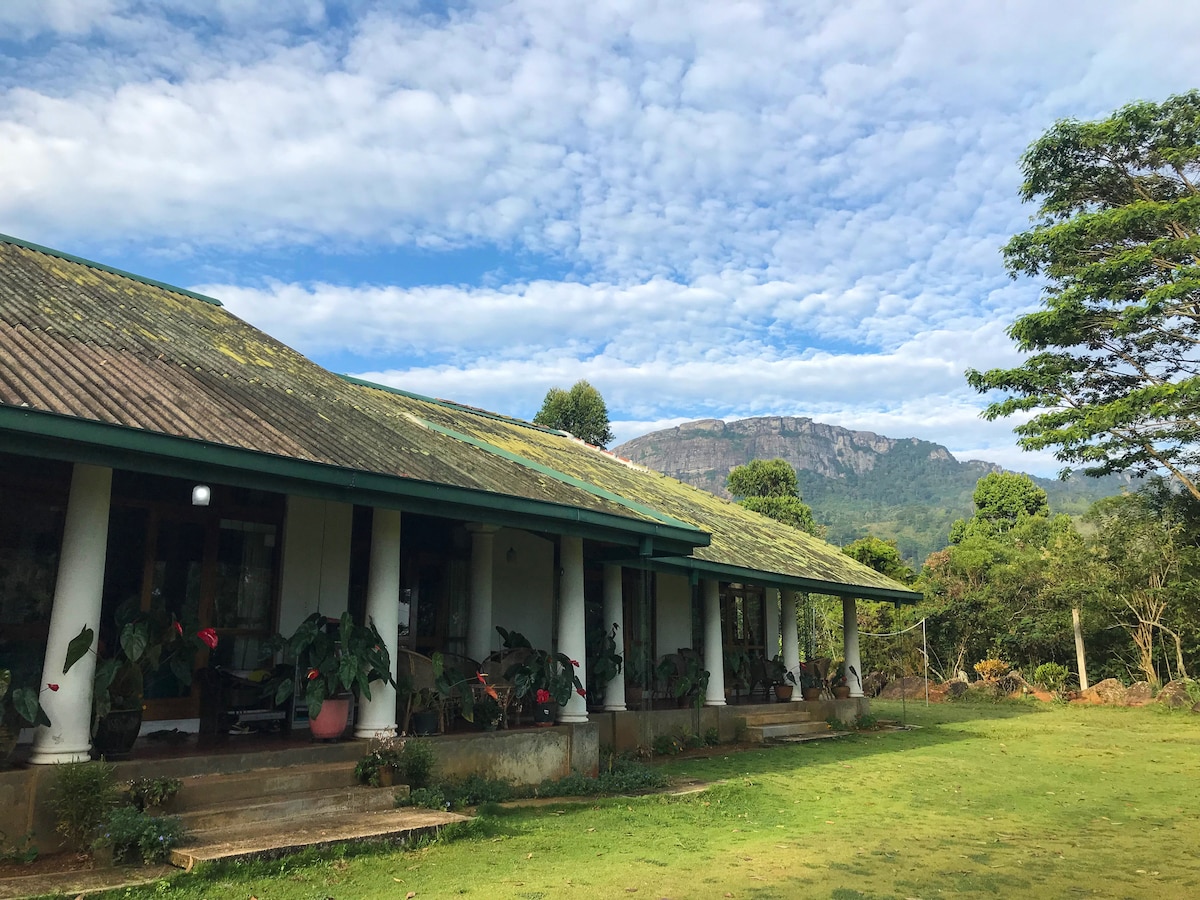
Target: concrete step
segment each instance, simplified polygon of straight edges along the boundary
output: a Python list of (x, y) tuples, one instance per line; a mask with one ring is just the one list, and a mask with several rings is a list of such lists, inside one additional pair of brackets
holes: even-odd
[(789, 722), (763, 725), (759, 726), (748, 726), (746, 730), (746, 740), (753, 742), (762, 742), (784, 738), (832, 733), (828, 724), (824, 722)]
[(232, 829), (264, 823), (296, 819), (311, 819), (335, 814), (385, 811), (395, 808), (395, 794), (408, 792), (407, 786), (377, 789), (364, 786), (298, 792), (249, 799), (238, 802), (205, 807), (182, 813), (179, 817), (186, 831), (197, 836), (209, 833), (223, 833)]
[(154, 777), (171, 777), (183, 779), (189, 776), (276, 769), (292, 766), (310, 765), (334, 762), (349, 763), (351, 768), (366, 752), (366, 743), (359, 741), (319, 742), (281, 747), (265, 751), (259, 743), (242, 753), (238, 748), (239, 736), (230, 736), (228, 742), (217, 746), (208, 753), (167, 758), (154, 758), (151, 764), (144, 760), (130, 760), (114, 763), (117, 782), (144, 777), (148, 765), (152, 765)]
[(231, 827), (222, 830), (219, 837), (208, 838), (194, 834), (185, 845), (172, 850), (171, 863), (190, 871), (196, 863), (218, 860), (240, 860), (256, 858), (271, 858), (309, 847), (324, 847), (359, 841), (385, 841), (403, 844), (435, 832), (449, 824), (468, 821), (467, 816), (434, 810), (405, 808), (371, 812), (333, 813), (276, 823)]
[(758, 710), (746, 713), (743, 717), (747, 726), (755, 726), (791, 722), (805, 722), (812, 721), (813, 717), (811, 713), (803, 709), (793, 709), (783, 708), (776, 710)]
[(304, 792), (347, 788), (354, 785), (353, 765), (346, 762), (320, 762), (308, 764), (221, 774), (192, 775), (181, 779), (181, 789), (172, 802), (170, 812), (178, 814), (262, 798), (285, 796)]

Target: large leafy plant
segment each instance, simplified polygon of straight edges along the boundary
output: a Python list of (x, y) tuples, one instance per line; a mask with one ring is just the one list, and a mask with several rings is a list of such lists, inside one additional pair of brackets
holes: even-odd
[(575, 670), (579, 664), (562, 653), (556, 653), (534, 648), (522, 634), (497, 627), (506, 651), (525, 649), (530, 651), (525, 660), (510, 667), (504, 676), (513, 683), (515, 696), (519, 699), (532, 695), (540, 704), (551, 700), (561, 706), (567, 703), (573, 691), (586, 698), (586, 692)]
[(310, 718), (316, 718), (325, 700), (349, 693), (371, 700), (371, 682), (379, 681), (395, 686), (390, 656), (382, 637), (372, 622), (360, 626), (347, 611), (339, 619), (331, 619), (319, 613), (314, 613), (304, 620), (289, 639), (278, 635), (267, 644), (272, 653), (283, 651), (296, 666), (297, 678), (288, 677), (275, 679), (271, 685), (276, 705), (281, 704), (294, 694), (296, 681), (301, 682)]

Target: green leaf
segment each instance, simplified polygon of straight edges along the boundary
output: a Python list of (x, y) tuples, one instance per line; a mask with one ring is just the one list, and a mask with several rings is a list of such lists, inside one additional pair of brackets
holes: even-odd
[(62, 671), (64, 675), (81, 659), (88, 653), (92, 646), (95, 638), (95, 633), (93, 629), (85, 625), (77, 636), (69, 642)]
[(149, 627), (145, 621), (126, 623), (120, 634), (119, 642), (122, 650), (128, 659), (133, 662), (138, 662), (144, 654), (149, 643)]
[(37, 691), (27, 687), (19, 687), (12, 690), (12, 702), (14, 708), (23, 720), (31, 725), (50, 725), (50, 721), (41, 706)]

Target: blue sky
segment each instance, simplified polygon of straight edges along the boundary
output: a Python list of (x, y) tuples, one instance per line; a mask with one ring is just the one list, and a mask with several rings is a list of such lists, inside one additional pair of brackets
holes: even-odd
[(1019, 153), (1059, 117), (1097, 118), (1134, 99), (1159, 99), (1198, 85), (1200, 5), (1169, 0), (719, 2), (524, 0), (445, 4), (303, 0), (6, 0), (0, 13), (0, 231), (215, 295), (238, 314), (335, 370), (528, 418), (549, 388), (587, 378), (606, 396), (618, 441), (694, 418), (793, 414), (876, 433), (938, 441), (956, 454), (1049, 475), (1059, 467), (1049, 456), (1019, 452), (1009, 422), (987, 423), (962, 371), (1018, 362), (1004, 327), (1037, 304), (1038, 285), (1007, 279), (998, 249), (1032, 214), (1017, 199)]

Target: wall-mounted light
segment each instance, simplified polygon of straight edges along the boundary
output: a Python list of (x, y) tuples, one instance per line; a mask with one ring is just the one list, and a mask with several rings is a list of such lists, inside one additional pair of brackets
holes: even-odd
[(507, 563), (512, 564), (516, 561), (517, 553), (514, 546), (510, 546), (506, 552), (505, 557)]
[(197, 506), (208, 506), (211, 498), (211, 490), (209, 486), (205, 485), (195, 485), (192, 490), (192, 505)]

